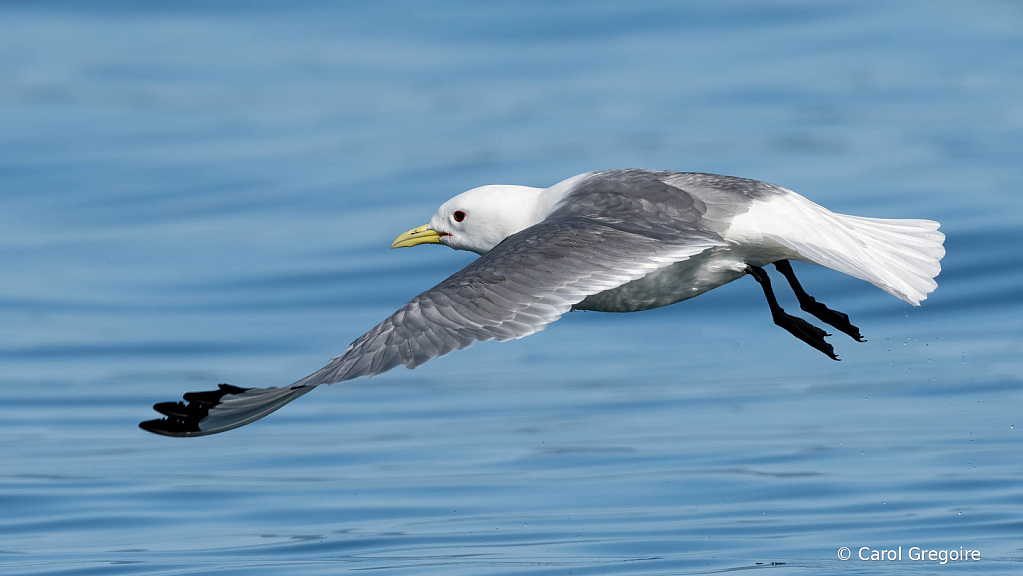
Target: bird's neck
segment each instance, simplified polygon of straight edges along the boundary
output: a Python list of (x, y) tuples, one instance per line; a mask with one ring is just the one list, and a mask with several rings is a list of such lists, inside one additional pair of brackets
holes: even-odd
[(455, 247), (472, 251), (482, 255), (508, 237), (542, 221), (549, 211), (544, 203), (544, 189), (510, 185), (492, 185), (486, 187), (487, 201), (485, 208), (481, 210), (484, 214), (486, 225), (477, 228), (471, 243)]

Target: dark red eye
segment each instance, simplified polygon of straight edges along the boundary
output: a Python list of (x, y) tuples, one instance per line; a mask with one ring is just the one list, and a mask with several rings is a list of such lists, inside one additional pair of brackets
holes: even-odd
[(465, 212), (459, 210), (453, 213), (453, 217), (456, 222), (461, 222), (465, 219), (466, 215)]

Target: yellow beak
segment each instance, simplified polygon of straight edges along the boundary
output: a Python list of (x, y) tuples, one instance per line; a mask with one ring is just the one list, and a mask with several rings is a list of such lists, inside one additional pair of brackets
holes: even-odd
[(430, 243), (440, 244), (440, 233), (433, 229), (429, 229), (428, 225), (424, 225), (408, 231), (402, 234), (395, 239), (391, 245), (392, 249), (396, 248), (409, 247), (421, 244)]

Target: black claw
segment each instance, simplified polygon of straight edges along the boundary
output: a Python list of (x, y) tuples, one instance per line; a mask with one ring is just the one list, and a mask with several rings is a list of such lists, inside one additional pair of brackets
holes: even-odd
[(769, 277), (764, 269), (749, 265), (746, 270), (762, 287), (769, 304), (774, 322), (796, 337), (835, 360), (839, 360), (834, 351), (833, 346), (824, 340), (824, 337), (831, 335), (821, 329), (800, 318), (787, 314), (779, 305), (772, 289)]
[(848, 335), (859, 342), (865, 342), (858, 328), (850, 323), (848, 315), (829, 308), (805, 292), (796, 277), (790, 263), (786, 260), (781, 260), (774, 263), (775, 267), (786, 277), (800, 304), (801, 309), (829, 325)]

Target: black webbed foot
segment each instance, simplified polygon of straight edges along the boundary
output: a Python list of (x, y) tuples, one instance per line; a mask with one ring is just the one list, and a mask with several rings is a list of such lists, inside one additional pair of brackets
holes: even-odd
[(747, 272), (761, 284), (769, 304), (774, 322), (796, 337), (835, 360), (840, 360), (835, 354), (832, 345), (825, 341), (823, 337), (831, 335), (821, 329), (800, 318), (788, 314), (780, 307), (774, 294), (766, 271), (761, 268), (753, 266), (747, 266)]
[(821, 320), (823, 322), (848, 335), (859, 342), (865, 342), (858, 328), (850, 323), (848, 315), (831, 309), (816, 300), (810, 295), (808, 302), (801, 303), (801, 309)]
[(823, 339), (824, 337), (832, 335), (823, 330), (798, 317), (793, 316), (782, 311), (777, 314), (772, 314), (775, 324), (787, 330), (787, 331), (816, 349), (824, 353), (834, 360), (839, 360), (834, 351), (833, 346)]
[(790, 263), (786, 260), (781, 260), (774, 263), (775, 267), (786, 277), (800, 304), (801, 309), (856, 340), (860, 342), (865, 342), (858, 328), (850, 323), (848, 315), (831, 309), (805, 292), (796, 278)]

